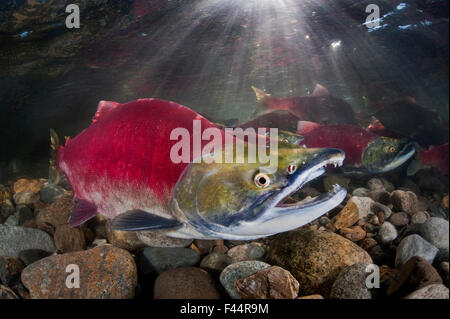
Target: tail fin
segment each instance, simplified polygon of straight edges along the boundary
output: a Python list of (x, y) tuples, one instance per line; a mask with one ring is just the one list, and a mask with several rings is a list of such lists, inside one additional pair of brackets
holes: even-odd
[(50, 129), (50, 151), (49, 170), (49, 174), (48, 178), (50, 183), (57, 184), (60, 180), (60, 174), (57, 168), (56, 162), (56, 158), (57, 152), (60, 146), (59, 138), (56, 132), (51, 128)]
[(261, 104), (261, 105), (265, 103), (268, 98), (272, 96), (264, 91), (253, 86), (251, 86), (256, 95), (256, 97), (257, 103)]

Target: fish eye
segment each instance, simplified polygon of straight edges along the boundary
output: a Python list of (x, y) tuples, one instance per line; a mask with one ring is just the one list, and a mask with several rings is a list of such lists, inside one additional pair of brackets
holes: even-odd
[(397, 149), (393, 146), (390, 146), (389, 148), (389, 152), (394, 153), (396, 150)]
[(259, 174), (256, 174), (254, 179), (256, 186), (261, 187), (259, 188), (264, 188), (270, 185), (271, 180), (269, 176), (267, 174), (261, 173), (257, 173)]
[(295, 173), (296, 169), (297, 171), (297, 166), (296, 164), (292, 164), (288, 166), (287, 169), (288, 174), (290, 174), (290, 175), (294, 173)]

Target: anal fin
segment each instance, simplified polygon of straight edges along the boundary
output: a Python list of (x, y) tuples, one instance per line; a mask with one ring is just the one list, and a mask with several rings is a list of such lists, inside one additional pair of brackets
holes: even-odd
[(111, 230), (130, 231), (143, 231), (147, 230), (170, 229), (175, 228), (180, 226), (183, 224), (178, 221), (174, 219), (170, 219), (164, 218), (154, 214), (141, 210), (131, 210), (119, 215), (112, 220), (111, 225)]
[(97, 206), (85, 200), (81, 199), (80, 199), (73, 210), (69, 221), (69, 225), (70, 227), (74, 227), (78, 226), (97, 215), (98, 213)]

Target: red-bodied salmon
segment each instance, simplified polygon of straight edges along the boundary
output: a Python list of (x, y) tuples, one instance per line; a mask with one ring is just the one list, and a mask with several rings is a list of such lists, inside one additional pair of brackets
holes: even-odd
[(409, 166), (407, 172), (410, 176), (414, 174), (421, 169), (425, 169), (430, 168), (437, 171), (442, 174), (449, 175), (449, 143), (446, 143), (438, 146), (431, 146), (427, 149), (420, 149), (417, 153), (414, 159)]
[[(69, 223), (72, 227), (79, 225), (99, 213), (111, 219), (111, 229), (127, 231), (159, 231), (168, 236), (182, 238), (217, 239), (250, 239), (262, 237), (293, 229), (310, 222), (338, 205), (346, 197), (346, 191), (338, 186), (329, 192), (318, 197), (290, 204), (282, 204), (283, 200), (308, 182), (324, 173), (327, 164), (341, 165), (345, 156), (344, 151), (332, 148), (320, 149), (307, 149), (288, 143), (280, 144), (274, 154), (278, 160), (274, 171), (267, 172), (259, 151), (255, 162), (246, 160), (247, 152), (243, 155), (243, 161), (237, 160), (231, 163), (208, 161), (215, 151), (226, 153), (225, 147), (204, 152), (210, 141), (202, 139), (199, 145), (194, 136), (212, 134), (211, 128), (223, 140), (225, 133), (204, 117), (186, 107), (173, 102), (156, 99), (142, 99), (123, 104), (101, 101), (92, 124), (58, 150), (56, 158), (57, 168), (65, 173), (74, 193), (76, 204)], [(187, 133), (190, 161), (173, 161), (173, 150), (184, 138)], [(194, 160), (194, 149), (202, 150), (201, 161)], [(184, 133), (179, 136), (173, 136), (174, 129)], [(195, 128), (194, 121), (201, 126), (200, 132)]]
[(398, 139), (380, 136), (353, 125), (319, 125), (311, 130), (311, 122), (304, 126), (300, 123), (299, 127), (305, 127), (306, 131), (300, 129), (297, 133), (303, 136), (301, 144), (307, 147), (333, 147), (341, 149), (345, 152), (346, 156), (343, 167), (341, 169), (344, 173), (351, 174), (373, 174), (389, 172), (401, 166), (405, 163), (414, 155), (416, 148), (415, 144), (406, 139)]
[(264, 91), (252, 86), (255, 93), (257, 101), (264, 111), (285, 110), (289, 112), (299, 120), (315, 122), (321, 124), (356, 124), (355, 115), (351, 106), (343, 100), (333, 96), (329, 93), (327, 89), (322, 86), (317, 84), (311, 96), (277, 98), (272, 96)]

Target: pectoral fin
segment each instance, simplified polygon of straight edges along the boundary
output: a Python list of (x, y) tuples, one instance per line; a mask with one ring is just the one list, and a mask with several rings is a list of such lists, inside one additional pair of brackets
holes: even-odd
[(130, 231), (143, 231), (148, 230), (169, 229), (178, 227), (183, 224), (174, 219), (170, 219), (164, 218), (159, 216), (145, 211), (139, 210), (131, 210), (119, 215), (112, 220), (111, 225), (111, 230)]
[(97, 208), (98, 207), (93, 204), (85, 200), (81, 199), (80, 199), (73, 210), (69, 221), (69, 226), (72, 227), (76, 227), (97, 215), (98, 213)]

